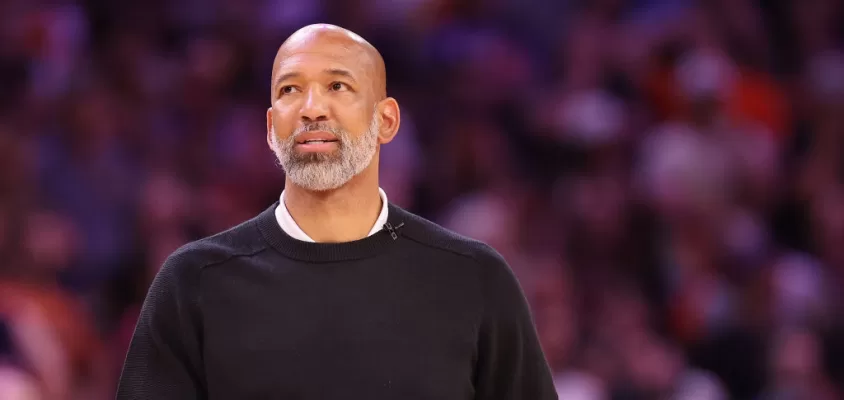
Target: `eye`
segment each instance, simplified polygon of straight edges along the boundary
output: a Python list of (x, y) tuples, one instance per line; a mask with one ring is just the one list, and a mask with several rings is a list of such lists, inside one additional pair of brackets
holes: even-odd
[(336, 91), (341, 91), (347, 89), (348, 89), (348, 87), (345, 83), (339, 82), (335, 82), (330, 85), (331, 90)]
[(289, 85), (281, 87), (280, 92), (282, 94), (289, 94), (293, 93), (297, 90), (294, 86)]

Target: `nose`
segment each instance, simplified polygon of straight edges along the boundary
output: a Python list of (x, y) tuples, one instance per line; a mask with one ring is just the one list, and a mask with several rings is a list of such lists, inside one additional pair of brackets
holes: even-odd
[(326, 100), (323, 94), (319, 89), (315, 89), (311, 88), (306, 94), (305, 99), (300, 112), (301, 117), (304, 122), (309, 122), (326, 121), (328, 118), (328, 108)]

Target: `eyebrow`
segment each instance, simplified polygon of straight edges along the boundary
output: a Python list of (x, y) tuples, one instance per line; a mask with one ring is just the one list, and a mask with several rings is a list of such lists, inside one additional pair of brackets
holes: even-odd
[[(331, 68), (323, 70), (323, 73), (334, 76), (344, 77), (353, 81), (353, 82), (357, 82), (351, 72), (347, 70), (338, 68)], [(277, 88), (283, 81), (301, 76), (301, 73), (297, 72), (288, 72), (278, 76), (274, 84), (274, 87)]]

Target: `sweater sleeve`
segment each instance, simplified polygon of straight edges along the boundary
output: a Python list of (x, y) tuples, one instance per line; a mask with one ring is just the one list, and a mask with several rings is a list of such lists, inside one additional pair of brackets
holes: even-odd
[(512, 271), (502, 257), (489, 247), (479, 259), (482, 268), (485, 311), (480, 328), (475, 376), (476, 400), (557, 400), (557, 396), (550, 370), (539, 342), (532, 316), (522, 289)]
[(131, 341), (119, 381), (116, 400), (141, 400), (152, 399), (159, 400), (176, 399), (183, 400), (205, 398), (205, 381), (202, 367), (200, 325), (198, 301), (199, 271), (198, 265), (191, 261), (184, 250), (179, 250), (168, 258), (154, 279), (142, 307)]

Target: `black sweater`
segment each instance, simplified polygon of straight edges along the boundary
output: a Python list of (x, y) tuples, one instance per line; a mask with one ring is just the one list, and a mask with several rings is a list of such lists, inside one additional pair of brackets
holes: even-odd
[(220, 399), (409, 400), (508, 399), (541, 400), (558, 398), (522, 292), (507, 263), (489, 246), (460, 236), (391, 204), (388, 224), (394, 228), (354, 242), (334, 244), (302, 242), (288, 236), (278, 225), (273, 212), (277, 203), (254, 218), (225, 232), (186, 245), (170, 255), (150, 287), (126, 358), (116, 399)]

